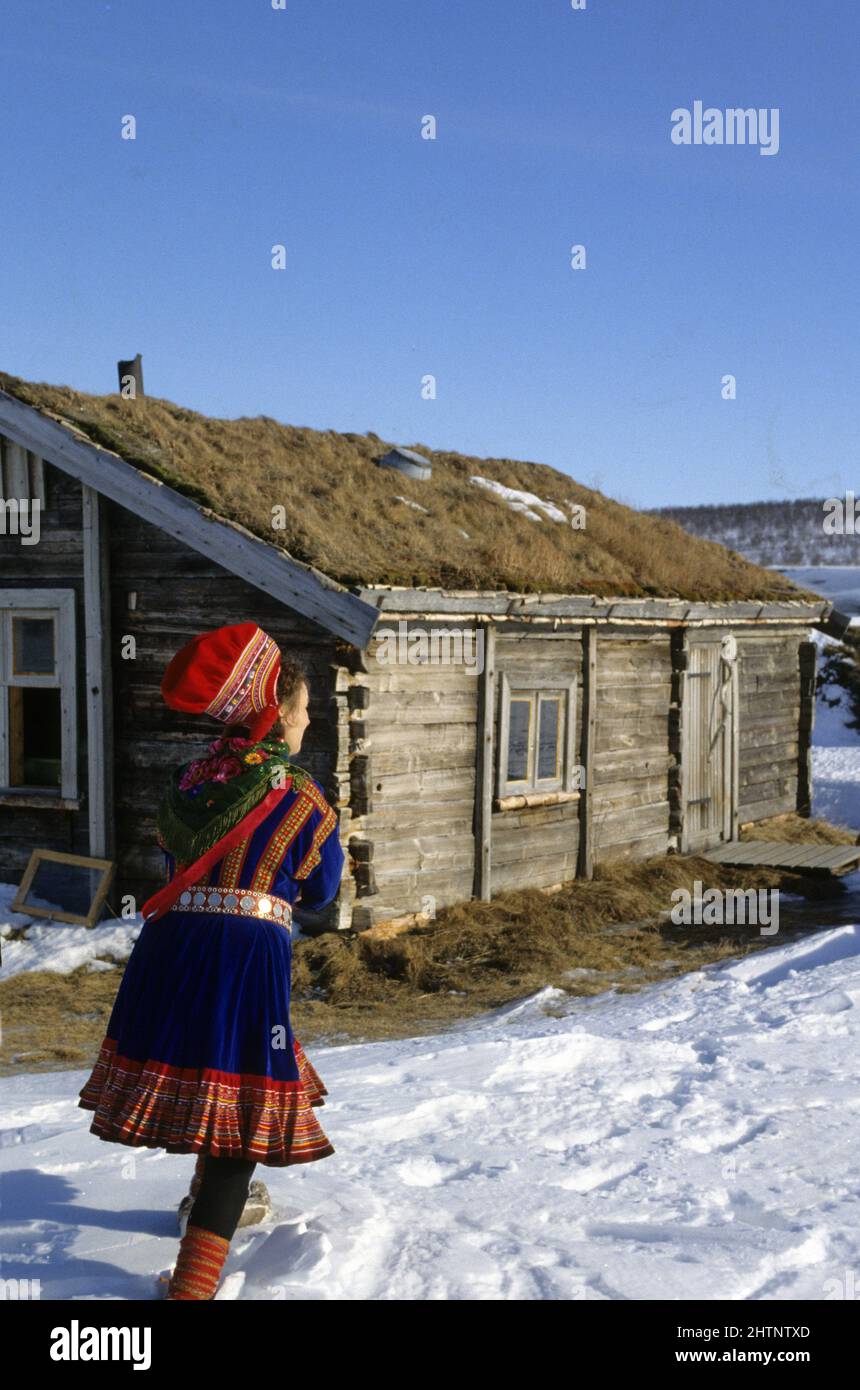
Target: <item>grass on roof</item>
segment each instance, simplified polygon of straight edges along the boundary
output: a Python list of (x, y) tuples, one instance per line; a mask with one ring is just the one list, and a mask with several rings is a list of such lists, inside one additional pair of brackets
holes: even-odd
[[(266, 416), (229, 420), (208, 417), (152, 396), (129, 402), (117, 394), (97, 396), (62, 387), (30, 383), (0, 372), (0, 388), (24, 402), (74, 426), (95, 443), (114, 452), (188, 496), (347, 585), (380, 584), (545, 593), (676, 597), (702, 601), (803, 598), (805, 593), (779, 573), (759, 568), (718, 544), (692, 537), (674, 522), (621, 505), (547, 465), (507, 459), (485, 459), (426, 447), (415, 441), (384, 441), (374, 434), (338, 433), (282, 424)], [(468, 479), (475, 473), (558, 504), (576, 502), (587, 509), (584, 531), (549, 520), (532, 521)], [(432, 479), (421, 482), (375, 464), (394, 442), (424, 453), (432, 462)], [(427, 514), (398, 501), (398, 495), (422, 504)], [(279, 515), (275, 508), (284, 508), (285, 527), (276, 529)]]

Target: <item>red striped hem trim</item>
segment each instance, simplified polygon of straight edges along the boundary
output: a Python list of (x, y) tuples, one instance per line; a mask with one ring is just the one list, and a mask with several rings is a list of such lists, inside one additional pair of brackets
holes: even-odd
[(336, 1152), (313, 1114), (313, 1105), (325, 1102), (310, 1099), (315, 1082), (326, 1091), (295, 1038), (296, 1059), (302, 1073), (298, 1081), (279, 1081), (267, 1076), (243, 1075), (212, 1069), (180, 1068), (156, 1061), (141, 1062), (118, 1055), (116, 1039), (105, 1037), (91, 1075), (79, 1094), (78, 1107), (95, 1112), (90, 1131), (107, 1140), (133, 1146), (163, 1148), (171, 1152), (209, 1152), (216, 1156), (250, 1157), (276, 1166), (311, 1161)]

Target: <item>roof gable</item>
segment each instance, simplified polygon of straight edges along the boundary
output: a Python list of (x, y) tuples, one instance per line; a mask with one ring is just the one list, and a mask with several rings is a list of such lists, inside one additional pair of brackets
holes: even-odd
[(0, 390), (0, 431), (18, 444), (203, 554), (216, 559), (222, 566), (295, 609), (324, 628), (362, 648), (367, 644), (379, 616), (377, 610), (319, 571), (177, 491), (113, 453), (90, 443), (67, 423), (56, 421)]

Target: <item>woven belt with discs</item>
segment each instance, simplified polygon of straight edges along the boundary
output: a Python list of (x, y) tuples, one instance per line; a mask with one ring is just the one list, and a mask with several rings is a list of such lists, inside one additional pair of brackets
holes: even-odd
[(171, 907), (173, 911), (212, 913), (224, 913), (257, 918), (277, 922), (291, 930), (292, 906), (287, 900), (258, 890), (246, 889), (227, 890), (205, 885), (189, 885), (178, 897)]

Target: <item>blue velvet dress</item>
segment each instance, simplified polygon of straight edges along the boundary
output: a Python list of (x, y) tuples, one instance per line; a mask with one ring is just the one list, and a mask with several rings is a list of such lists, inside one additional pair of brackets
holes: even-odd
[[(95, 1066), (79, 1095), (79, 1107), (95, 1111), (90, 1130), (104, 1140), (176, 1152), (241, 1157), (275, 1167), (313, 1161), (335, 1153), (314, 1113), (327, 1091), (290, 1027), (291, 925), (229, 913), (170, 910), (158, 919), (145, 922), (128, 961)], [(330, 903), (338, 890), (344, 861), (335, 814), (317, 783), (309, 779), (301, 793), (290, 788), (270, 814), (207, 873), (204, 882), (222, 888), (251, 888), (316, 910)], [(163, 849), (169, 880), (177, 869), (173, 856)]]

